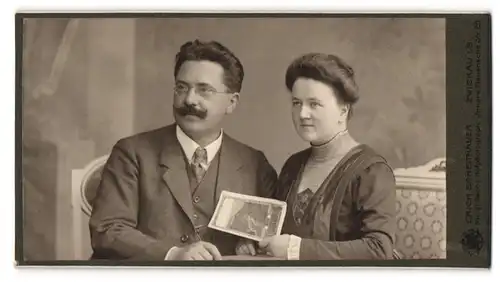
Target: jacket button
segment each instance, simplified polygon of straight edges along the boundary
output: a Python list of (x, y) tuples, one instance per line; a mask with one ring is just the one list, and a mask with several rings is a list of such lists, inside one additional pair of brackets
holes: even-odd
[(189, 236), (185, 234), (183, 235), (182, 235), (180, 239), (182, 243), (183, 242), (184, 243), (188, 241), (189, 237)]
[(195, 196), (194, 199), (194, 203), (198, 203), (200, 201), (200, 197), (199, 196)]

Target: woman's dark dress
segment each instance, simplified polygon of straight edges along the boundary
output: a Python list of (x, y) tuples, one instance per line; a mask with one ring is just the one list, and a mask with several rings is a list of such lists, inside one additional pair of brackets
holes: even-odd
[(395, 227), (395, 181), (393, 172), (384, 159), (366, 145), (358, 145), (351, 149), (340, 161), (314, 194), (308, 189), (297, 194), (302, 172), (311, 152), (311, 147), (290, 157), (285, 164), (280, 174), (279, 180), (280, 186), (276, 194), (276, 198), (287, 202), (288, 209), (282, 231), (283, 234), (292, 234), (302, 238), (300, 246), (300, 260), (392, 259), (393, 250)]

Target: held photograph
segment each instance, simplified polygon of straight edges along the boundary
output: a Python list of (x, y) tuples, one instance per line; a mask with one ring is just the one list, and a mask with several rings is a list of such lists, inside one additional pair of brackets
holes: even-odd
[[(327, 266), (486, 267), (490, 265), (491, 201), (491, 105), (490, 15), (486, 14), (376, 14), (140, 13), (20, 13), (16, 15), (17, 91), (17, 164), (19, 168), (16, 191), (16, 260), (19, 265), (130, 265)], [(272, 260), (257, 259), (262, 252)]]
[(260, 241), (267, 237), (280, 235), (286, 211), (286, 202), (283, 202), (267, 198), (258, 197), (223, 191), (208, 227), (256, 241)]

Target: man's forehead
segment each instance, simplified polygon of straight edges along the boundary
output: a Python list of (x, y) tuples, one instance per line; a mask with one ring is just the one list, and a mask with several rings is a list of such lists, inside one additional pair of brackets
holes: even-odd
[(199, 79), (203, 78), (208, 79), (222, 79), (224, 74), (224, 70), (222, 66), (217, 63), (209, 61), (185, 61), (181, 66), (177, 75), (177, 79)]

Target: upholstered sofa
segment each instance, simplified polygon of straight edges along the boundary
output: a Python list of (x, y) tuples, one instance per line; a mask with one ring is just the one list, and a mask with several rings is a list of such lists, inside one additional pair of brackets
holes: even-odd
[(396, 206), (397, 216), (396, 249), (402, 255), (404, 259), (442, 259), (446, 258), (446, 176), (445, 169), (446, 167), (444, 159), (436, 159), (423, 166), (405, 169), (396, 169), (395, 173), (397, 181), (397, 199)]

